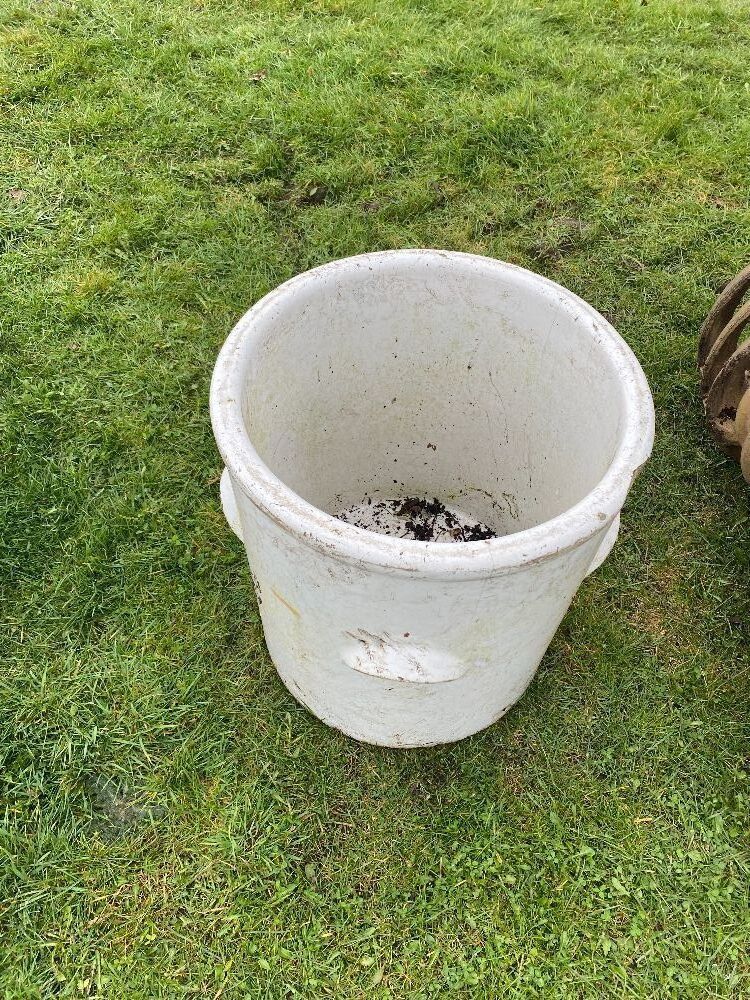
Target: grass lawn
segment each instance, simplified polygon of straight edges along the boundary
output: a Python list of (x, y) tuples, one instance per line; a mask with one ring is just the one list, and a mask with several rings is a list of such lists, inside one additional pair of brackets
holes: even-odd
[[(698, 329), (719, 285), (750, 259), (750, 9), (744, 0), (244, 0), (3, 0), (0, 135), (0, 318), (3, 346), (1, 562), (4, 582), (0, 711), (0, 997), (377, 997), (750, 997), (749, 869), (750, 491), (703, 429), (694, 366)], [(273, 286), (308, 266), (370, 249), (423, 245), (485, 253), (530, 267), (570, 287), (610, 317), (641, 359), (656, 396), (655, 455), (628, 502), (620, 542), (604, 567), (585, 582), (524, 700), (493, 728), (456, 746), (400, 753), (359, 745), (316, 722), (283, 688), (266, 653), (244, 554), (219, 512), (219, 463), (208, 420), (208, 386), (215, 354), (237, 316)]]

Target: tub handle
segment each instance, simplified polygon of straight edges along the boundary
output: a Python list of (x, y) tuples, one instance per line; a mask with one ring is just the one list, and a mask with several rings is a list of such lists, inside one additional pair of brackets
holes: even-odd
[(223, 512), (230, 528), (239, 539), (243, 541), (241, 525), (240, 519), (230, 475), (226, 466), (223, 470), (220, 481), (220, 495)]
[(602, 565), (616, 543), (619, 531), (620, 523), (620, 516), (618, 513), (611, 523), (587, 571), (587, 575), (591, 574)]
[(467, 671), (467, 665), (448, 653), (402, 639), (395, 638), (386, 633), (379, 635), (361, 629), (345, 634), (353, 642), (344, 654), (344, 662), (352, 669), (360, 673), (392, 681), (424, 684), (449, 682), (460, 678)]

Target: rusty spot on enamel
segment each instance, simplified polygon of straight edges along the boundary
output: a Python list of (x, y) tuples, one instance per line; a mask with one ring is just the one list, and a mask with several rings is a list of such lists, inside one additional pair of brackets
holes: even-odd
[(281, 595), (280, 595), (276, 589), (272, 587), (271, 591), (278, 601), (282, 603), (295, 617), (299, 618), (300, 614), (299, 610), (290, 603)]

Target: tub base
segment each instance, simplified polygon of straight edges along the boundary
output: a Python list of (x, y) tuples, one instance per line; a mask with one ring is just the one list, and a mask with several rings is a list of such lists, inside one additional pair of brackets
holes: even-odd
[(434, 497), (412, 496), (385, 497), (368, 495), (361, 501), (332, 512), (338, 519), (366, 530), (401, 538), (428, 542), (451, 543), (484, 540), (497, 537), (501, 533), (454, 504), (445, 503)]

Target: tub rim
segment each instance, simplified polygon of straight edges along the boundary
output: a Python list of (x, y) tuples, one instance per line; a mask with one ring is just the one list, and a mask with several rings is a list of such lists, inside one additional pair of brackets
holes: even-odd
[[(335, 260), (296, 275), (270, 291), (246, 311), (233, 328), (219, 352), (210, 386), (210, 413), (217, 445), (232, 479), (252, 504), (290, 535), (325, 554), (350, 563), (431, 577), (483, 577), (541, 562), (582, 545), (610, 525), (621, 509), (634, 478), (650, 455), (654, 438), (654, 405), (648, 383), (635, 354), (610, 323), (587, 302), (558, 283), (519, 266), (481, 255), (434, 249), (400, 249), (367, 253)], [(331, 279), (339, 272), (392, 263), (397, 257), (420, 258), (429, 266), (430, 259), (501, 273), (513, 272), (515, 279), (556, 294), (562, 305), (586, 317), (622, 381), (624, 402), (623, 425), (619, 444), (604, 476), (581, 500), (555, 517), (519, 531), (486, 540), (450, 544), (403, 539), (377, 533), (343, 522), (300, 497), (267, 467), (252, 444), (242, 414), (242, 386), (247, 358), (251, 353), (253, 324), (278, 306), (284, 298), (312, 282)]]

